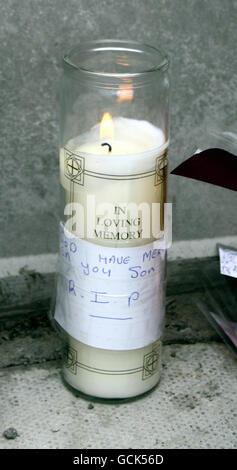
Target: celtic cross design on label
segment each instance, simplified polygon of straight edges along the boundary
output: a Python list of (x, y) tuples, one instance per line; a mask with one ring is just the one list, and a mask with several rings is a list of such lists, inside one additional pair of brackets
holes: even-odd
[(154, 185), (156, 186), (164, 182), (167, 176), (168, 160), (168, 156), (166, 152), (162, 157), (157, 157), (156, 161), (155, 176), (155, 181)]
[(65, 150), (64, 163), (64, 173), (65, 177), (69, 179), (72, 182), (77, 184), (84, 185), (84, 157), (76, 155), (67, 150)]

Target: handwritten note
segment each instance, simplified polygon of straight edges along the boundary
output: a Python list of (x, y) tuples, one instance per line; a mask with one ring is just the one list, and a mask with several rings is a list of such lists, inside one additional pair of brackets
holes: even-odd
[(236, 278), (237, 278), (237, 252), (236, 250), (232, 250), (226, 247), (219, 246), (220, 266), (220, 270), (221, 274), (222, 274)]
[(61, 223), (60, 230), (60, 256), (58, 276), (55, 318), (62, 328), (77, 340), (94, 347), (119, 350), (141, 348), (157, 340), (161, 334), (164, 319), (165, 303), (165, 251), (158, 248), (156, 242), (141, 246), (127, 248), (113, 248), (102, 246), (71, 236)]

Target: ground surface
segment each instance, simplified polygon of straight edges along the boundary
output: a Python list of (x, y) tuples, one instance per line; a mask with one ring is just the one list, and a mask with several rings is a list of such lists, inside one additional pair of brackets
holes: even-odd
[[(67, 448), (72, 449), (101, 448), (149, 448), (153, 449), (176, 448), (236, 448), (237, 444), (237, 398), (237, 362), (225, 345), (213, 342), (209, 344), (199, 343), (191, 345), (164, 345), (162, 376), (160, 383), (154, 391), (145, 397), (130, 403), (115, 405), (92, 403), (76, 396), (63, 385), (60, 374), (60, 361), (50, 361), (44, 364), (9, 367), (0, 371), (1, 389), (1, 405), (0, 448)], [(2, 434), (8, 427), (14, 427), (19, 435), (13, 440), (6, 439)]]

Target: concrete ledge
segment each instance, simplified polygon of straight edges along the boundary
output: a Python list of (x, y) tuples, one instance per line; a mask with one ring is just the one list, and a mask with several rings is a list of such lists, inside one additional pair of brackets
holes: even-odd
[[(0, 278), (0, 320), (12, 319), (18, 316), (23, 317), (31, 317), (38, 314), (43, 311), (48, 311), (53, 294), (55, 290), (55, 273), (44, 273), (22, 268), (17, 275)], [(217, 256), (212, 258), (194, 259), (172, 261), (168, 262), (167, 275), (167, 296), (172, 295), (196, 292), (203, 290), (203, 277), (207, 277), (212, 286), (216, 288), (223, 285), (223, 276), (220, 275), (219, 260)]]
[[(54, 273), (42, 274), (24, 269), (20, 272), (19, 276), (11, 276), (0, 280), (0, 344), (2, 352), (0, 359), (0, 367), (39, 363), (43, 361), (55, 360), (61, 357), (61, 342), (49, 323), (47, 315), (55, 285)], [(206, 278), (213, 292), (222, 292), (223, 297), (227, 292), (225, 276), (221, 276), (219, 272), (219, 262), (218, 257), (198, 260), (181, 260), (168, 263), (168, 271), (166, 309), (166, 324), (164, 339), (164, 344), (179, 343), (188, 343), (218, 341), (219, 337), (203, 315), (198, 307), (199, 300), (208, 302), (204, 286)]]
[[(18, 316), (0, 321), (0, 345), (1, 349), (0, 362), (0, 367), (33, 364), (58, 359), (62, 357), (62, 344), (59, 336), (54, 330), (47, 317), (46, 311), (36, 315)], [(204, 296), (203, 292), (185, 293), (184, 294), (167, 296), (166, 315), (166, 323), (163, 340), (164, 344), (190, 343), (214, 341), (220, 341), (219, 337), (198, 308), (198, 301), (203, 300)]]
[[(45, 365), (12, 367), (0, 371), (1, 381), (1, 404), (0, 448), (40, 448), (67, 448), (71, 449), (102, 448), (141, 448), (159, 449), (172, 448), (236, 448), (236, 437), (237, 415), (236, 407), (237, 385), (237, 362), (222, 343), (202, 344), (198, 343), (194, 345), (170, 345), (164, 347), (162, 378), (157, 388), (144, 398), (127, 404), (113, 405), (94, 403), (93, 407), (84, 399), (75, 397), (61, 382), (59, 362), (50, 362)], [(19, 435), (13, 440), (7, 440), (2, 434), (8, 427), (14, 427)]]

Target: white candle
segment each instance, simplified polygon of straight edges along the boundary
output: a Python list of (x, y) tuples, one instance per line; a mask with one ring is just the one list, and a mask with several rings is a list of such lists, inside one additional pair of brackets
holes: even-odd
[[(164, 202), (165, 190), (160, 173), (155, 171), (158, 165), (162, 169), (168, 144), (162, 131), (148, 122), (122, 118), (118, 118), (113, 120), (114, 126), (114, 136), (99, 137), (99, 126), (95, 126), (90, 132), (69, 141), (60, 152), (61, 182), (66, 191), (66, 202), (79, 202), (85, 209), (89, 196), (94, 195), (96, 210), (94, 238), (76, 242), (77, 247), (72, 250), (77, 253), (63, 253), (73, 266), (67, 273), (65, 286), (67, 290), (60, 296), (59, 292), (55, 318), (68, 334), (69, 350), (67, 366), (64, 367), (64, 376), (67, 382), (76, 389), (86, 394), (103, 398), (122, 398), (135, 396), (144, 393), (158, 383), (160, 374), (161, 338), (164, 308), (165, 261), (152, 252), (155, 260), (149, 259), (151, 243), (154, 238), (151, 233), (150, 239), (143, 239), (143, 228), (138, 219), (126, 221), (123, 217), (123, 207), (132, 202), (137, 204), (146, 203), (150, 208), (153, 202)], [(110, 218), (98, 215), (97, 209), (100, 203), (110, 202), (114, 208), (114, 217)], [(124, 261), (124, 266), (114, 265), (114, 256), (117, 252)], [(138, 264), (141, 258), (145, 264), (141, 268), (134, 270), (134, 259)], [(153, 274), (157, 267), (161, 272), (146, 280), (147, 272)], [(107, 291), (115, 295), (109, 307)], [(106, 292), (106, 295), (93, 294), (95, 298), (89, 297), (89, 292)], [(130, 317), (126, 312), (131, 308), (137, 308)], [(158, 311), (147, 312), (154, 304)], [(144, 302), (140, 291), (149, 298)], [(78, 236), (78, 226), (72, 235)], [(103, 258), (98, 248), (103, 247)], [(109, 317), (112, 311), (116, 313), (113, 318)], [(84, 221), (86, 226), (88, 215), (88, 211)], [(87, 253), (85, 262), (82, 253)], [(66, 238), (64, 245), (70, 246)], [(144, 253), (143, 246), (149, 248)], [(155, 299), (152, 305), (150, 297)], [(102, 142), (110, 144), (102, 146)], [(118, 223), (122, 226), (118, 231)]]

